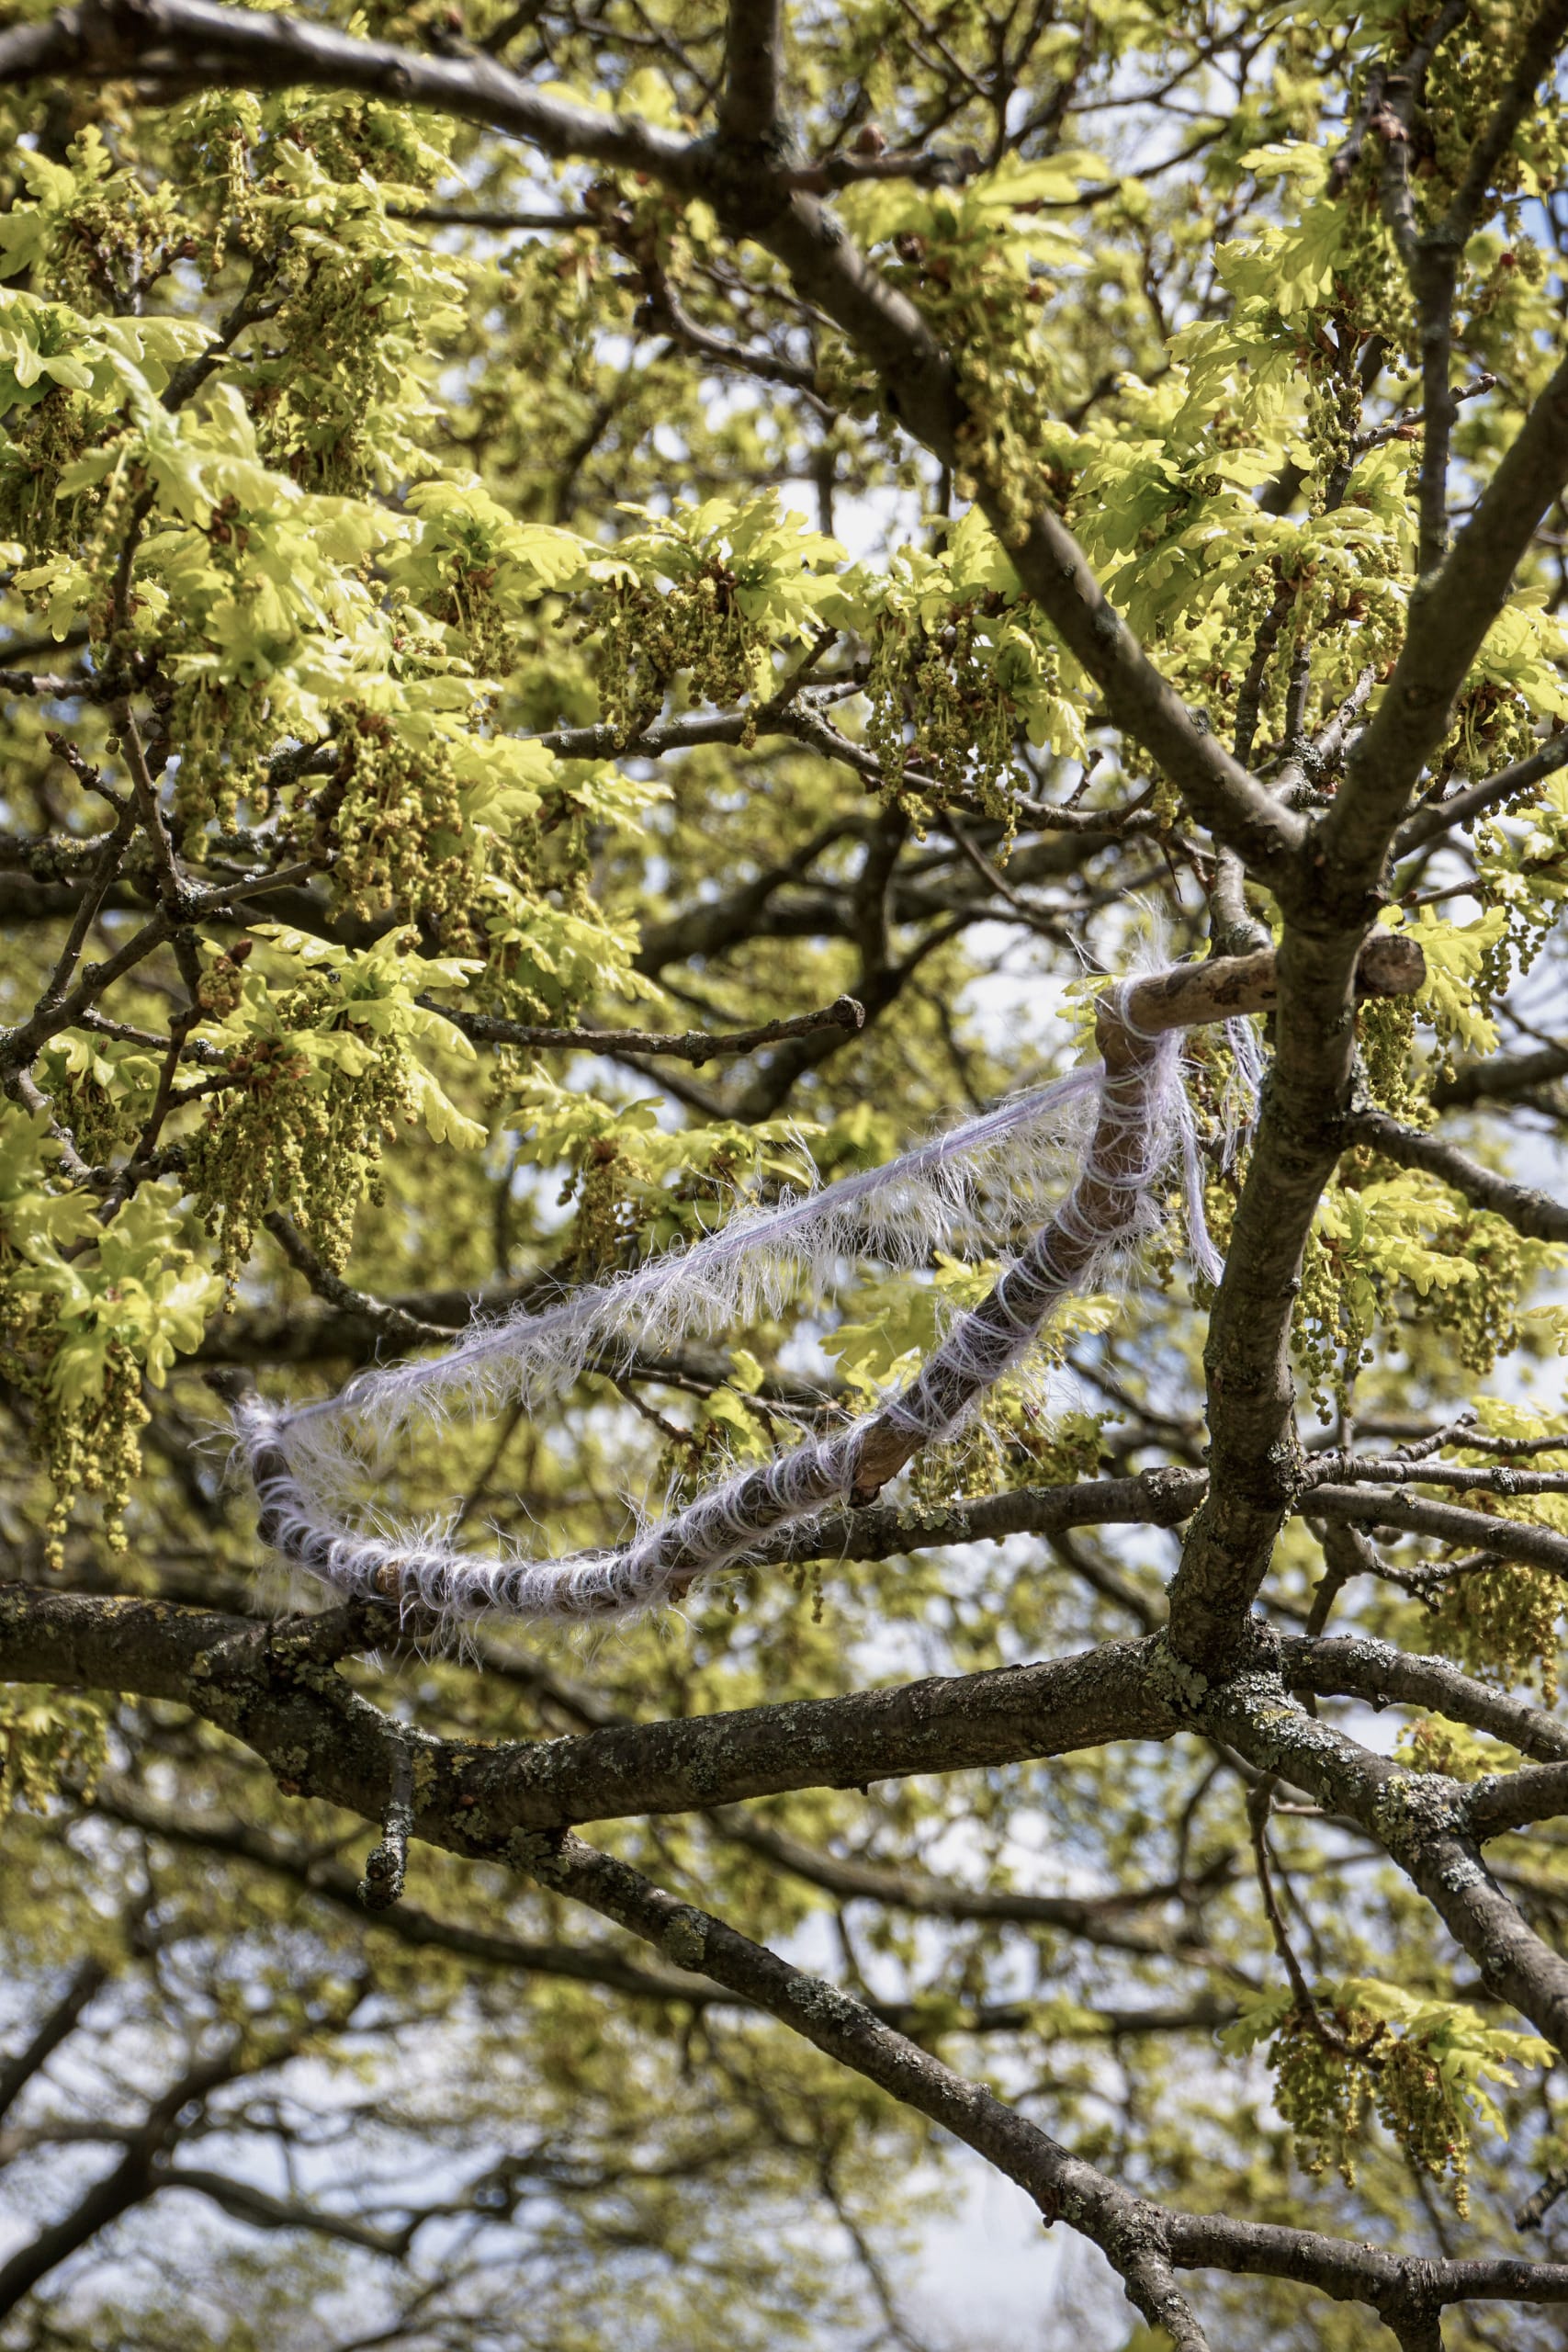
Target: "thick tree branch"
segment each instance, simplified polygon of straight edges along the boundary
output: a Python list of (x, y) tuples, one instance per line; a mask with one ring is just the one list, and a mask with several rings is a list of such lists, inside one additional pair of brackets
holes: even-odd
[[(1111, 1738), (1166, 1738), (1176, 1724), (1168, 1701), (1146, 1680), (1144, 1643), (1118, 1643), (1054, 1663), (659, 1724), (630, 1724), (543, 1744), (421, 1739), (416, 1836), (463, 1855), (504, 1860), (513, 1833), (626, 1815), (687, 1811), (809, 1786), (849, 1785), (930, 1770), (958, 1770), (1097, 1746)], [(175, 1699), (231, 1732), (284, 1773), (290, 1792), (318, 1796), (379, 1824), (392, 1788), (386, 1718), (321, 1668), (321, 1636), (341, 1614), (356, 1618), (347, 1642), (330, 1641), (328, 1657), (396, 1636), (398, 1613), (374, 1607), (275, 1626), (152, 1600), (107, 1600), (0, 1586), (0, 1676)]]
[(0, 35), (0, 85), (12, 85), (46, 75), (70, 79), (137, 79), (177, 96), (207, 86), (281, 90), (302, 85), (358, 91), (400, 106), (422, 106), (525, 140), (557, 160), (582, 159), (650, 174), (690, 192), (696, 175), (693, 143), (639, 120), (572, 104), (539, 90), (481, 52), (448, 58), (347, 36), (314, 19), (220, 6), (209, 0), (84, 0), (44, 22), (16, 27)]
[(742, 150), (762, 149), (772, 161), (779, 141), (785, 13), (784, 0), (729, 0), (724, 84), (717, 108), (720, 139)]
[(1568, 1761), (1568, 1727), (1544, 1709), (1536, 1708), (1468, 1675), (1446, 1659), (1412, 1655), (1365, 1635), (1285, 1639), (1281, 1644), (1282, 1670), (1291, 1687), (1325, 1696), (1348, 1694), (1379, 1708), (1394, 1704), (1421, 1709), (1480, 1729), (1539, 1762)]
[(1166, 2224), (1172, 2258), (1182, 2268), (1212, 2268), (1294, 2280), (1342, 2301), (1368, 2303), (1393, 2326), (1393, 2314), (1402, 2313), (1419, 2294), (1429, 2295), (1439, 2308), (1474, 2300), (1568, 2302), (1568, 2265), (1547, 2265), (1500, 2257), (1473, 2260), (1427, 2260), (1382, 2252), (1371, 2245), (1271, 2224), (1232, 2220), (1229, 2216), (1174, 2214)]
[(1320, 825), (1309, 867), (1322, 915), (1337, 906), (1348, 922), (1364, 910), (1391, 841), (1422, 769), (1448, 729), (1454, 699), (1508, 592), (1511, 577), (1540, 521), (1568, 479), (1568, 363), (1563, 359), (1541, 392), (1446, 559), (1412, 599), (1406, 643), (1374, 714), (1348, 759), (1345, 783)]
[(1295, 1430), (1296, 1386), (1289, 1343), (1305, 1239), (1340, 1148), (1339, 1117), (1348, 1106), (1353, 1065), (1356, 934), (1305, 933), (1288, 924), (1278, 956), (1282, 1006), (1276, 1026), (1276, 1054), (1204, 1348), (1211, 1478), (1209, 1494), (1188, 1532), (1179, 1570), (1170, 1589), (1170, 1637), (1178, 1652), (1207, 1673), (1220, 1672), (1245, 1643), (1247, 1616), (1269, 1566), (1280, 1529), (1295, 1499), (1299, 1441)]
[(1206, 1473), (1166, 1464), (1131, 1478), (1088, 1481), (1073, 1486), (1012, 1488), (971, 1501), (927, 1507), (879, 1503), (822, 1519), (807, 1530), (786, 1529), (746, 1555), (740, 1565), (780, 1565), (818, 1560), (836, 1562), (875, 1561), (919, 1551), (979, 1541), (1000, 1541), (1014, 1535), (1053, 1535), (1081, 1527), (1117, 1524), (1177, 1526), (1190, 1515), (1207, 1487)]
[(1292, 1495), (1295, 1391), (1287, 1342), (1305, 1235), (1343, 1141), (1352, 1074), (1351, 967), (1358, 938), (1375, 910), (1382, 862), (1424, 761), (1441, 739), (1454, 695), (1506, 593), (1512, 570), (1568, 471), (1568, 360), (1534, 407), (1448, 560), (1413, 603), (1407, 643), (1376, 714), (1349, 755), (1345, 783), (1283, 894), (1288, 923), (1280, 952), (1281, 1005), (1276, 1061), (1206, 1346), (1213, 1486), (1190, 1533), (1171, 1595), (1171, 1639), (1181, 1654), (1212, 1672), (1244, 1642), (1245, 1621)]
[[(1437, 1461), (1425, 1454), (1397, 1454), (1387, 1457), (1348, 1455), (1339, 1453), (1314, 1455), (1308, 1485), (1303, 1496), (1303, 1509), (1310, 1509), (1310, 1495), (1316, 1481), (1401, 1487), (1408, 1484), (1446, 1486), (1464, 1491), (1494, 1493), (1505, 1498), (1568, 1493), (1568, 1471), (1529, 1472), (1505, 1463), (1476, 1466)], [(1466, 1434), (1461, 1428), (1444, 1442), (1463, 1445)]]
[(1526, 1767), (1511, 1773), (1490, 1776), (1472, 1784), (1466, 1803), (1471, 1834), (1483, 1842), (1534, 1823), (1559, 1817), (1568, 1809), (1568, 1761)]

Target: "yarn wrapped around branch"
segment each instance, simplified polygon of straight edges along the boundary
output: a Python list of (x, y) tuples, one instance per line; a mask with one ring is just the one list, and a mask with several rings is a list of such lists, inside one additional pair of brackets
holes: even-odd
[[(250, 1396), (236, 1407), (236, 1431), (261, 1503), (260, 1533), (286, 1559), (348, 1597), (389, 1599), (446, 1618), (495, 1612), (531, 1621), (619, 1618), (680, 1599), (696, 1578), (735, 1564), (774, 1531), (871, 1500), (923, 1447), (953, 1436), (991, 1389), (1026, 1357), (1059, 1304), (1128, 1255), (1160, 1225), (1163, 1180), (1180, 1160), (1193, 1260), (1212, 1280), (1221, 1273), (1203, 1227), (1198, 1137), (1180, 1069), (1186, 1030), (1226, 1023), (1238, 1081), (1224, 1110), (1227, 1152), (1249, 1114), (1258, 1076), (1258, 1040), (1247, 1018), (1275, 1002), (1275, 954), (1266, 950), (1123, 979), (1106, 991), (1096, 1012), (1100, 1063), (957, 1128), (888, 1165), (769, 1211), (743, 1211), (707, 1239), (536, 1314), (477, 1327), (442, 1358), (369, 1374), (325, 1403), (287, 1412)], [(724, 1479), (623, 1546), (556, 1558), (457, 1552), (437, 1530), (410, 1538), (354, 1525), (344, 1500), (367, 1473), (352, 1444), (355, 1429), (386, 1445), (407, 1421), (558, 1392), (592, 1363), (629, 1363), (637, 1350), (695, 1329), (721, 1330), (779, 1301), (802, 1272), (822, 1288), (840, 1260), (870, 1251), (904, 1264), (922, 1263), (932, 1246), (994, 1238), (999, 1218), (1013, 1232), (1076, 1122), (1079, 1129), (1069, 1190), (974, 1310), (961, 1316), (917, 1374), (872, 1415)], [(1357, 992), (1373, 997), (1413, 993), (1425, 977), (1420, 949), (1409, 937), (1380, 930), (1362, 947)]]

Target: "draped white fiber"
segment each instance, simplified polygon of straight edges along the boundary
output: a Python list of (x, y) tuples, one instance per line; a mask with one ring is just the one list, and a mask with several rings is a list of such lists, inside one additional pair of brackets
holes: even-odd
[[(1212, 1280), (1219, 1271), (1203, 1223), (1201, 1169), (1193, 1116), (1181, 1077), (1182, 1037), (1175, 1032), (1142, 1039), (1134, 1069), (1111, 1075), (1099, 1063), (966, 1122), (881, 1168), (768, 1208), (741, 1209), (719, 1231), (608, 1283), (581, 1288), (544, 1311), (477, 1325), (440, 1357), (367, 1373), (333, 1398), (288, 1412), (250, 1396), (236, 1408), (237, 1432), (263, 1507), (262, 1533), (283, 1555), (347, 1596), (390, 1596), (444, 1615), (468, 1617), (492, 1611), (534, 1621), (629, 1614), (682, 1593), (695, 1577), (732, 1563), (777, 1529), (808, 1521), (852, 1499), (871, 1431), (888, 1434), (900, 1458), (954, 1431), (988, 1389), (1028, 1353), (1048, 1317), (1069, 1292), (1090, 1283), (1158, 1224), (1161, 1180), (1179, 1161), (1194, 1263)], [(1040, 1227), (978, 1308), (960, 1317), (920, 1373), (869, 1419), (797, 1443), (759, 1467), (729, 1476), (622, 1547), (557, 1559), (457, 1552), (438, 1526), (404, 1530), (367, 1525), (377, 1463), (411, 1421), (490, 1414), (513, 1398), (533, 1407), (568, 1389), (589, 1363), (620, 1368), (687, 1335), (728, 1332), (780, 1308), (801, 1290), (824, 1296), (843, 1261), (866, 1255), (904, 1269), (928, 1263), (931, 1250), (997, 1251), (1032, 1222)], [(1221, 1112), (1227, 1156), (1255, 1102), (1258, 1048), (1249, 1023), (1227, 1023), (1235, 1072)], [(1040, 1224), (1051, 1180), (1070, 1185), (1055, 1214)], [(1112, 1001), (1134, 1038), (1123, 985)]]

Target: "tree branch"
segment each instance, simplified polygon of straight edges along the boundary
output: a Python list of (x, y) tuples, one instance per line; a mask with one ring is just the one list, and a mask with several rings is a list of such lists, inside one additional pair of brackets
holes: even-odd
[(84, 2011), (107, 1980), (108, 1971), (96, 1957), (88, 1956), (78, 1963), (61, 1996), (48, 2012), (30, 2038), (12, 2055), (0, 2057), (0, 2122), (27, 2086), (73, 2031)]
[(206, 2198), (231, 2219), (256, 2230), (305, 2232), (376, 2254), (400, 2259), (406, 2255), (423, 2215), (400, 2230), (385, 2229), (299, 2199), (275, 2196), (255, 2183), (234, 2179), (205, 2167), (177, 2165), (161, 2168), (155, 2185), (160, 2191), (180, 2189)]
[(1493, 1775), (1472, 1783), (1468, 1794), (1467, 1810), (1470, 1830), (1481, 1843), (1539, 1821), (1560, 1817), (1568, 1808), (1568, 1761), (1526, 1767), (1510, 1773)]
[(1451, 1077), (1440, 1074), (1434, 1084), (1431, 1097), (1435, 1109), (1469, 1108), (1488, 1102), (1505, 1102), (1532, 1093), (1568, 1074), (1568, 1043), (1545, 1046), (1530, 1053), (1499, 1056), (1458, 1063)]
[(0, 87), (48, 75), (66, 79), (133, 78), (163, 87), (172, 97), (211, 86), (268, 90), (303, 85), (358, 91), (400, 106), (423, 106), (526, 140), (557, 160), (584, 159), (653, 175), (689, 193), (697, 176), (694, 143), (634, 119), (574, 105), (540, 90), (481, 52), (457, 57), (436, 56), (383, 42), (354, 39), (309, 17), (278, 16), (215, 5), (213, 0), (84, 0), (41, 23), (18, 26), (0, 34)]
[(829, 1031), (857, 1032), (864, 1025), (864, 1007), (847, 994), (827, 1008), (738, 1031), (712, 1033), (699, 1030), (675, 1033), (631, 1030), (583, 1030), (534, 1026), (444, 1005), (432, 1007), (475, 1042), (511, 1045), (535, 1050), (571, 1049), (591, 1053), (618, 1054), (633, 1052), (683, 1060), (698, 1067), (719, 1057), (747, 1055), (785, 1041)]
[[(1568, 1577), (1568, 1538), (1547, 1527), (1418, 1497), (1405, 1488), (1325, 1486), (1314, 1486), (1303, 1506), (1314, 1516), (1426, 1535), (1450, 1545), (1483, 1549), (1503, 1560), (1518, 1561)], [(1410, 1474), (1418, 1482), (1420, 1470)]]
[(1164, 2217), (997, 2099), (880, 2022), (863, 2004), (805, 1973), (712, 1916), (669, 1895), (624, 1864), (570, 1835), (539, 1842), (525, 1865), (542, 1884), (606, 1916), (669, 1956), (681, 1955), (773, 2015), (832, 2058), (948, 2130), (1026, 2190), (1049, 2223), (1061, 2217), (1100, 2246), (1122, 2278), (1129, 2297), (1152, 2324), (1164, 2327), (1181, 2352), (1206, 2352), (1206, 2339), (1175, 2283), (1162, 2244)]
[(784, 0), (729, 0), (725, 76), (718, 106), (718, 131), (723, 141), (743, 149), (761, 148), (774, 161), (780, 142), (784, 11)]
[(1450, 380), (1451, 314), (1462, 241), (1453, 245), (1443, 230), (1423, 236), (1417, 228), (1409, 167), (1411, 132), (1433, 54), (1468, 13), (1468, 0), (1447, 0), (1436, 21), (1401, 65), (1383, 75), (1382, 103), (1371, 124), (1382, 137), (1384, 147), (1382, 195), (1383, 214), (1404, 262), (1419, 313), (1423, 381), (1423, 442), (1416, 577), (1425, 578), (1440, 562), (1447, 545), (1447, 484), (1450, 445), (1457, 404)]
[(1121, 1891), (1101, 1896), (1040, 1895), (998, 1887), (972, 1888), (904, 1868), (841, 1857), (805, 1844), (750, 1813), (726, 1809), (712, 1816), (725, 1837), (788, 1872), (844, 1900), (862, 1899), (923, 1917), (965, 1921), (984, 1919), (1056, 1929), (1109, 1949), (1147, 1953), (1169, 1953), (1190, 1942), (1154, 1925), (1146, 1928), (1116, 1925), (1130, 1913), (1213, 1891), (1231, 1879), (1235, 1858), (1227, 1850), (1211, 1863), (1200, 1881)]
[(1393, 1704), (1422, 1709), (1478, 1728), (1540, 1762), (1568, 1761), (1568, 1728), (1544, 1709), (1534, 1708), (1467, 1674), (1449, 1661), (1433, 1657), (1416, 1657), (1365, 1635), (1315, 1638), (1286, 1637), (1281, 1644), (1282, 1670), (1291, 1687), (1324, 1696), (1351, 1695), (1379, 1709)]
[(1540, 1189), (1524, 1186), (1491, 1170), (1435, 1136), (1406, 1127), (1384, 1111), (1370, 1105), (1352, 1113), (1347, 1123), (1348, 1140), (1371, 1148), (1401, 1166), (1434, 1174), (1480, 1210), (1498, 1216), (1526, 1238), (1550, 1242), (1568, 1241), (1568, 1206)]
[[(700, 2007), (723, 1996), (707, 1979), (675, 1970), (653, 1971), (628, 1962), (614, 1951), (530, 1939), (451, 1921), (404, 1901), (375, 1917), (375, 1929), (415, 1949), (441, 1950), (484, 1966), (521, 1975), (538, 1975), (600, 1986), (627, 1999), (682, 2001)], [(365, 1925), (365, 1912), (355, 1873), (337, 1860), (282, 1838), (248, 1822), (154, 1803), (134, 1785), (111, 1776), (99, 1783), (90, 1801), (92, 1811), (169, 1844), (231, 1859), (285, 1881)]]
[[(958, 1770), (1093, 1747), (1114, 1737), (1166, 1738), (1176, 1724), (1169, 1704), (1145, 1675), (1145, 1643), (1112, 1644), (1056, 1662), (658, 1724), (630, 1724), (545, 1743), (443, 1741), (406, 1732), (422, 1752), (415, 1835), (468, 1857), (505, 1860), (513, 1834), (598, 1818), (694, 1810), (808, 1786), (850, 1785), (931, 1770)], [(230, 1732), (283, 1771), (291, 1793), (319, 1796), (379, 1825), (393, 1787), (385, 1717), (320, 1667), (314, 1618), (271, 1625), (157, 1601), (93, 1598), (13, 1585), (0, 1587), (0, 1676), (175, 1699)], [(370, 1646), (397, 1637), (398, 1611), (364, 1607), (351, 1646)]]
[(1422, 766), (1447, 732), (1455, 696), (1507, 594), (1513, 572), (1547, 510), (1568, 480), (1568, 359), (1563, 359), (1537, 400), (1448, 556), (1412, 600), (1407, 639), (1376, 710), (1350, 754), (1338, 797), (1318, 828), (1312, 870), (1320, 898), (1320, 915), (1339, 905), (1348, 920), (1361, 913)]
[(1524, 792), (1568, 763), (1568, 733), (1551, 737), (1540, 749), (1490, 777), (1452, 794), (1448, 798), (1423, 806), (1396, 831), (1391, 854), (1397, 861), (1457, 826), (1467, 825), (1492, 807)]
[(1568, 30), (1568, 0), (1545, 0), (1526, 31), (1515, 69), (1468, 161), (1465, 176), (1450, 207), (1440, 231), (1443, 243), (1460, 251), (1482, 219), (1493, 179)]
[(1500, 2256), (1475, 2260), (1427, 2260), (1382, 2252), (1371, 2245), (1269, 2223), (1246, 2222), (1223, 2215), (1171, 2215), (1166, 2228), (1172, 2258), (1179, 2267), (1275, 2277), (1310, 2286), (1342, 2301), (1361, 2301), (1383, 2314), (1403, 2312), (1415, 2288), (1432, 2296), (1439, 2307), (1474, 2300), (1568, 2302), (1568, 2264), (1548, 2265)]

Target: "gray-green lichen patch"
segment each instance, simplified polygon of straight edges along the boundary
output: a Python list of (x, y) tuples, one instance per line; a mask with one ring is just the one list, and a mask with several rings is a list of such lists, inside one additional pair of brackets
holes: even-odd
[(659, 1939), (661, 1951), (674, 1964), (692, 1971), (699, 1971), (704, 1966), (706, 1946), (707, 1923), (703, 1914), (689, 1906), (680, 1906), (665, 1922)]
[(860, 2004), (833, 1987), (815, 1978), (802, 1977), (792, 1987), (792, 2004), (797, 2015), (809, 2026), (814, 2023), (823, 2029), (841, 2030), (865, 2024), (866, 2013)]
[(1172, 1652), (1164, 1634), (1151, 1642), (1145, 1654), (1145, 1669), (1151, 1690), (1180, 1716), (1193, 1716), (1200, 1713), (1208, 1699), (1213, 1686), (1205, 1673)]
[(507, 1862), (521, 1873), (548, 1883), (558, 1857), (557, 1842), (548, 1833), (514, 1828), (506, 1838), (503, 1850)]
[(1377, 1833), (1396, 1859), (1403, 1852), (1462, 1832), (1465, 1816), (1465, 1791), (1461, 1784), (1440, 1774), (1401, 1771), (1391, 1775), (1378, 1793), (1373, 1813)]

